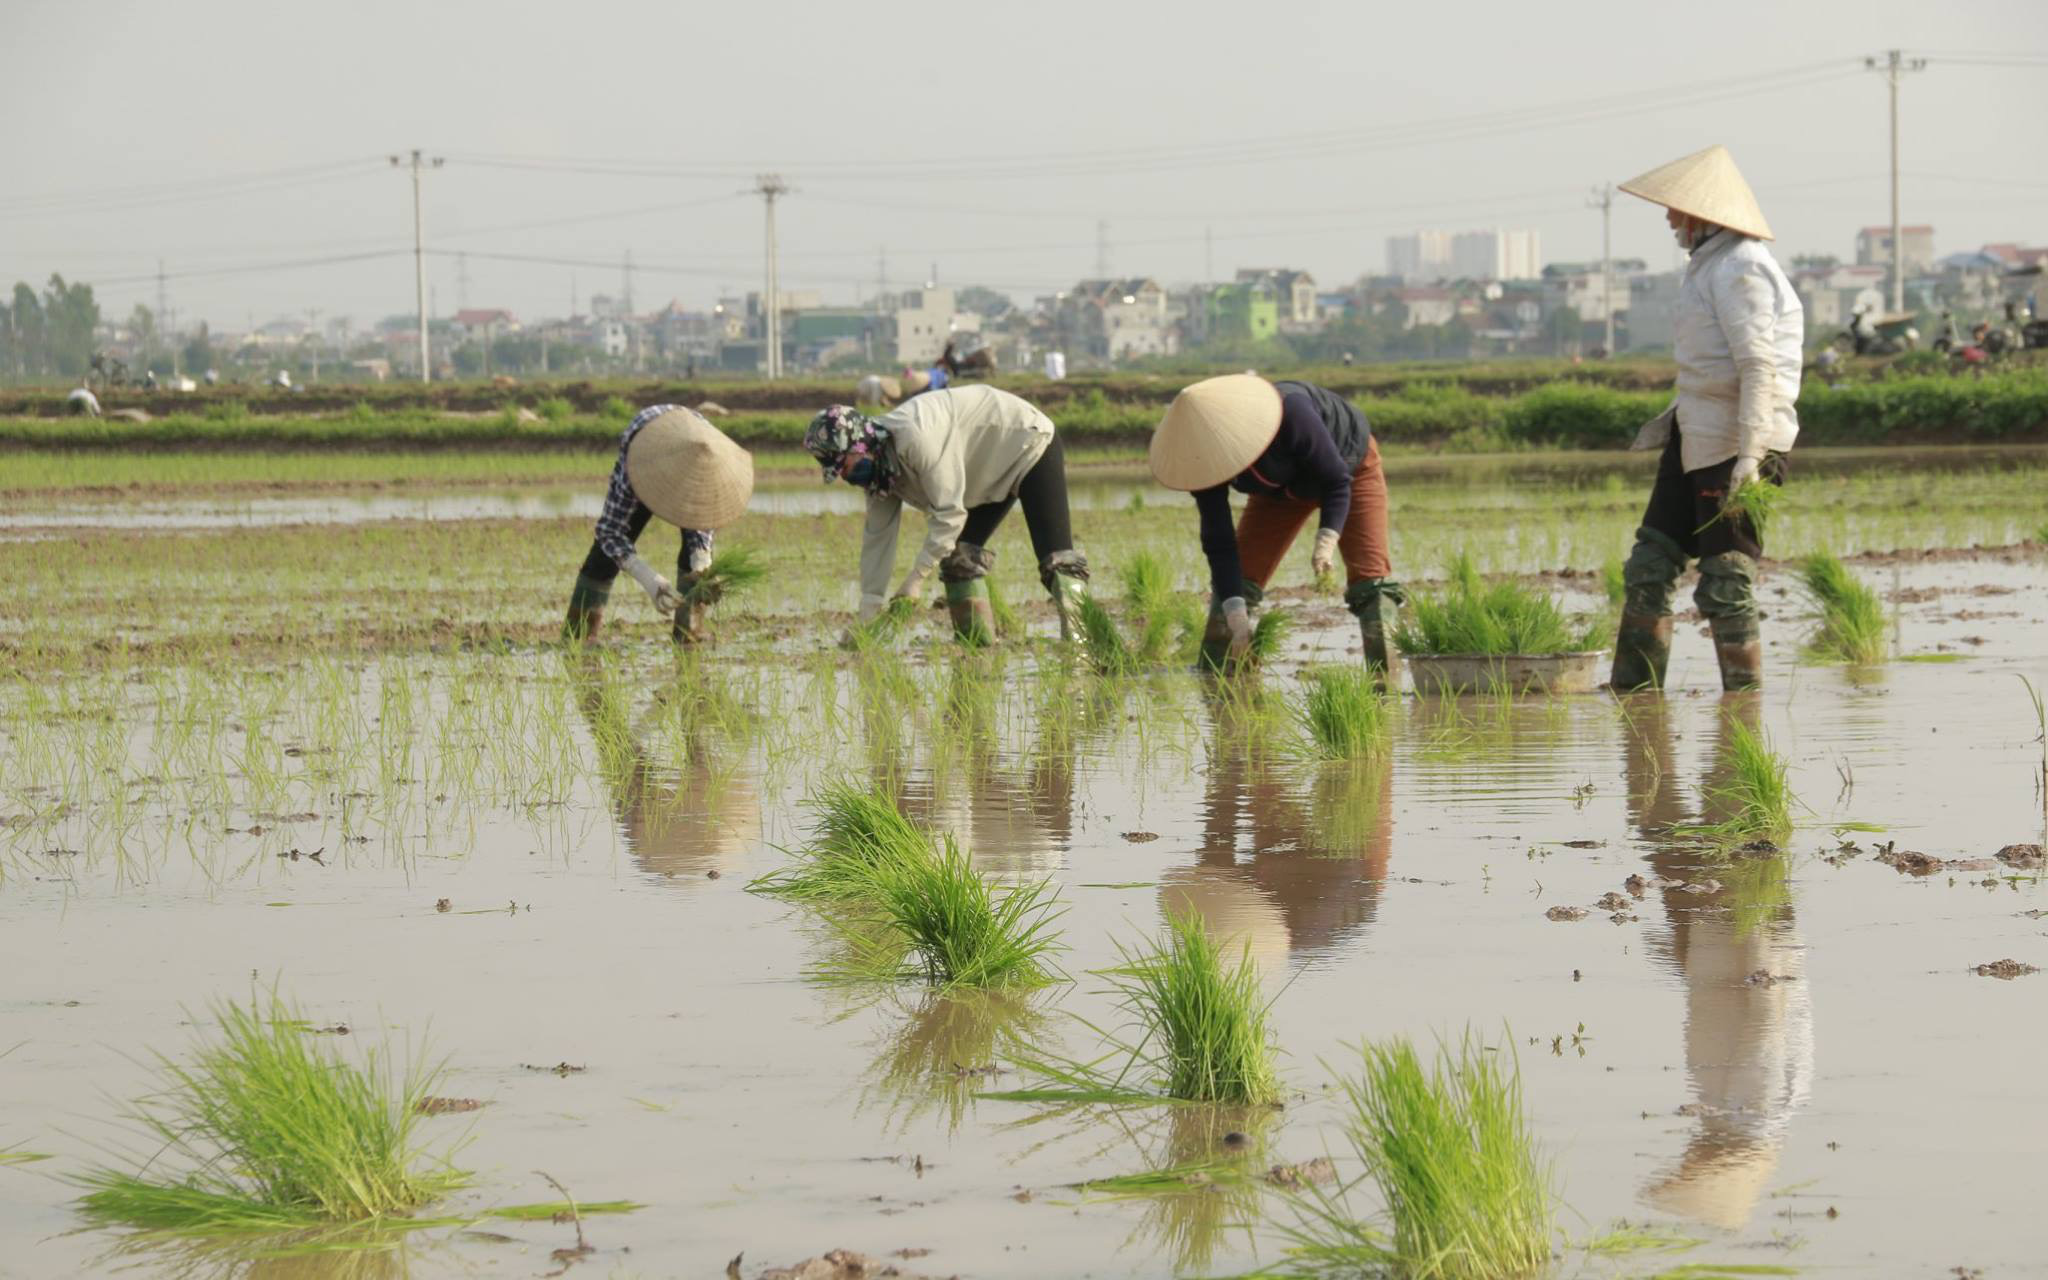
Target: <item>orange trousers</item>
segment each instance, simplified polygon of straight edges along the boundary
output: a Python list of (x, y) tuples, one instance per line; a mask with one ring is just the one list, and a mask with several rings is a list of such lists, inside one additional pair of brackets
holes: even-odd
[[(1350, 508), (1337, 546), (1347, 572), (1346, 584), (1392, 577), (1389, 547), (1387, 489), (1375, 438), (1353, 477)], [(1306, 522), (1320, 511), (1320, 501), (1252, 495), (1247, 500), (1236, 529), (1242, 576), (1264, 590)]]

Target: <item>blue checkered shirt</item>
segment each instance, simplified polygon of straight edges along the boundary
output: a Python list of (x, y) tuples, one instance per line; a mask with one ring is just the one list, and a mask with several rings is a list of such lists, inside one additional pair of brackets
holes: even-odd
[[(626, 462), (628, 448), (635, 435), (648, 422), (663, 413), (681, 406), (658, 404), (643, 409), (630, 421), (621, 438), (618, 458), (610, 477), (606, 499), (596, 523), (596, 541), (603, 551), (621, 568), (635, 553), (631, 525), (642, 506), (628, 478)], [(713, 531), (684, 529), (683, 534), (683, 565), (694, 567), (708, 562), (713, 544)]]

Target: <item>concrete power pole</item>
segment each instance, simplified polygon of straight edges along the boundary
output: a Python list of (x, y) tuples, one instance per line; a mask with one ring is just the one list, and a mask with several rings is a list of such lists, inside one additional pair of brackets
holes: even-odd
[(1865, 57), (1866, 69), (1884, 73), (1889, 89), (1890, 140), (1891, 310), (1895, 313), (1904, 310), (1903, 289), (1904, 268), (1899, 193), (1898, 102), (1900, 83), (1905, 73), (1924, 70), (1928, 62), (1923, 58), (1905, 59), (1900, 50), (1891, 49), (1883, 61), (1873, 57)]
[(1610, 359), (1615, 353), (1613, 263), (1611, 252), (1611, 213), (1614, 189), (1611, 183), (1595, 189), (1589, 198), (1589, 206), (1601, 209), (1603, 222), (1602, 245), (1602, 263), (1605, 323), (1605, 351)]
[(776, 199), (790, 190), (779, 174), (762, 174), (757, 177), (757, 191), (764, 197), (765, 215), (766, 321), (767, 377), (772, 380), (779, 379), (782, 373), (782, 348), (780, 330), (780, 308), (775, 210)]
[(173, 372), (175, 377), (176, 371), (175, 343), (171, 338), (168, 328), (168, 312), (166, 282), (163, 261), (159, 258), (157, 272), (156, 309), (153, 328), (157, 342), (170, 345), (173, 350)]
[(395, 155), (389, 157), (392, 167), (410, 167), (412, 182), (415, 238), (416, 300), (421, 383), (431, 382), (431, 365), (428, 330), (427, 288), (424, 270), (423, 227), (421, 190), (421, 175), (423, 167), (439, 168), (445, 163), (442, 157), (424, 158), (420, 149), (412, 149), (408, 159)]

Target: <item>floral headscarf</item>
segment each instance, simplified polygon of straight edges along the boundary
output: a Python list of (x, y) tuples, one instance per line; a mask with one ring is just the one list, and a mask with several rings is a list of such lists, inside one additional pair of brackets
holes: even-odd
[(866, 487), (878, 493), (886, 490), (894, 470), (892, 452), (888, 447), (888, 431), (875, 420), (848, 405), (833, 405), (817, 414), (805, 432), (804, 448), (821, 463), (824, 481), (829, 482), (838, 477), (842, 463), (848, 455), (869, 456), (875, 460), (875, 470)]

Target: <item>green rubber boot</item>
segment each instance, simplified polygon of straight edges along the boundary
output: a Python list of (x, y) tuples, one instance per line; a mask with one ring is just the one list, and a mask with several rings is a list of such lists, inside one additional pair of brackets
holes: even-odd
[(1618, 692), (1661, 689), (1665, 684), (1674, 625), (1672, 615), (1646, 616), (1624, 612), (1619, 623), (1610, 680), (1611, 687)]
[(968, 647), (983, 647), (994, 643), (996, 637), (993, 612), (985, 578), (975, 577), (966, 580), (943, 583), (943, 589), (955, 636)]

